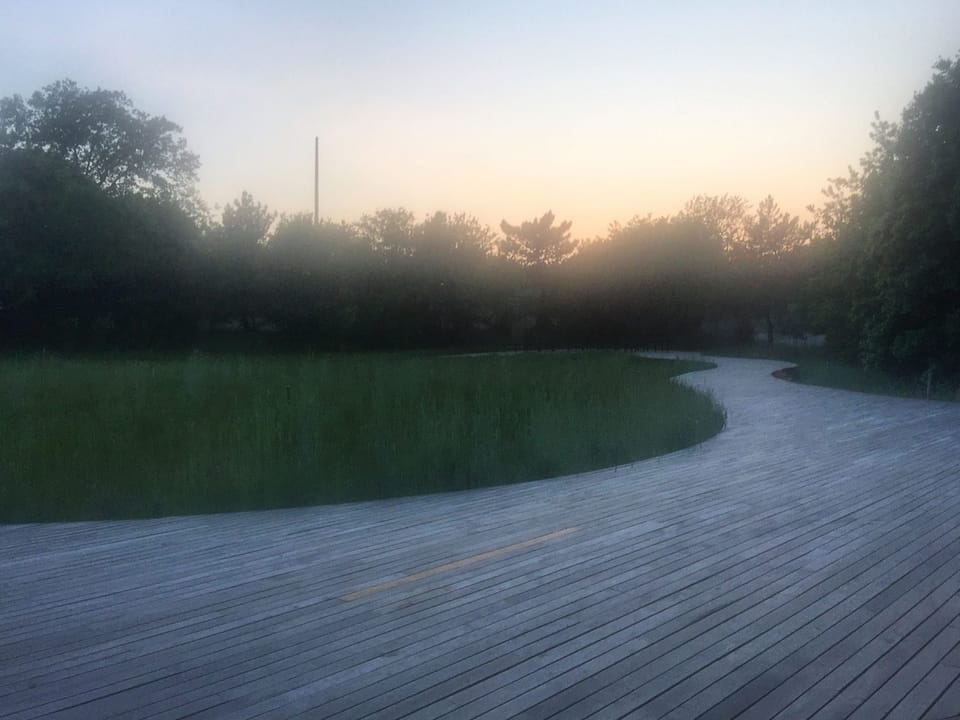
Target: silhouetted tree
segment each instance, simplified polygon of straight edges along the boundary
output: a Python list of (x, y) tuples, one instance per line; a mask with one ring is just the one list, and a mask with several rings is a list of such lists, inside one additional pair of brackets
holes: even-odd
[(841, 248), (835, 255), (844, 263), (831, 271), (833, 283), (845, 289), (837, 303), (842, 323), (856, 340), (860, 358), (867, 364), (915, 374), (939, 365), (941, 372), (960, 372), (960, 215), (960, 56), (953, 60), (939, 60), (930, 83), (906, 106), (899, 124), (875, 121), (872, 136), (874, 147), (861, 163), (861, 169), (851, 182), (860, 182), (834, 231)]
[(120, 195), (134, 193), (156, 198), (174, 200), (191, 209), (197, 208), (193, 186), (199, 164), (198, 156), (188, 151), (179, 126), (162, 116), (152, 116), (137, 109), (123, 92), (82, 88), (71, 80), (61, 80), (45, 87), (26, 100), (18, 95), (0, 99), (0, 153), (18, 149), (36, 149), (61, 158), (73, 164), (109, 194)]
[(264, 305), (265, 312), (294, 340), (329, 346), (335, 346), (348, 340), (357, 329), (357, 291), (365, 282), (361, 277), (365, 270), (363, 258), (373, 252), (358, 242), (355, 229), (352, 225), (324, 220), (314, 224), (312, 214), (303, 213), (281, 217), (265, 248), (264, 269), (268, 276), (268, 298)]
[(748, 242), (747, 231), (750, 215), (750, 205), (743, 197), (730, 195), (713, 196), (699, 195), (688, 201), (679, 214), (679, 218), (699, 223), (721, 243), (724, 250), (730, 252)]
[(624, 226), (616, 223), (611, 225), (607, 238), (583, 245), (578, 253), (564, 264), (563, 283), (572, 290), (570, 302), (564, 314), (575, 323), (573, 333), (581, 345), (662, 345), (693, 344), (699, 336), (703, 322), (716, 306), (727, 264), (720, 239), (700, 222), (682, 217), (668, 218), (635, 217)]
[(255, 201), (250, 193), (243, 191), (240, 198), (236, 199), (224, 207), (220, 224), (212, 228), (210, 233), (213, 241), (213, 255), (218, 266), (220, 283), (219, 288), (220, 312), (222, 319), (231, 318), (239, 319), (245, 330), (250, 330), (253, 317), (263, 303), (261, 278), (259, 274), (261, 254), (276, 216), (267, 206)]
[(92, 182), (63, 160), (35, 151), (17, 150), (0, 154), (0, 311), (8, 332), (26, 334), (46, 339), (54, 337), (65, 314), (74, 317), (79, 305), (73, 300), (88, 294), (102, 279), (103, 259), (112, 249), (110, 239), (114, 234), (115, 210), (107, 196)]
[(765, 323), (768, 343), (772, 344), (774, 337), (774, 316), (796, 291), (797, 252), (807, 241), (807, 236), (798, 218), (782, 211), (771, 196), (767, 196), (758, 206), (755, 215), (748, 219), (746, 230), (741, 242), (734, 244), (729, 251), (740, 281), (746, 292), (755, 312), (761, 315)]
[(138, 196), (111, 197), (70, 163), (37, 150), (13, 150), (0, 154), (0, 325), (11, 339), (77, 346), (91, 345), (102, 341), (147, 344), (178, 341), (192, 333), (191, 313), (197, 260), (194, 222), (176, 205)]
[(382, 209), (371, 215), (364, 215), (356, 224), (357, 236), (372, 249), (386, 255), (412, 256), (416, 250), (414, 238), (415, 216), (410, 212), (402, 208)]
[(455, 256), (466, 261), (479, 259), (490, 255), (495, 246), (495, 236), (488, 227), (483, 225), (475, 218), (462, 213), (451, 215), (445, 212), (437, 211), (417, 227), (415, 246), (422, 252), (428, 252), (436, 255)]
[(239, 255), (253, 255), (265, 244), (276, 216), (267, 206), (255, 201), (250, 193), (243, 191), (240, 198), (234, 200), (223, 208), (218, 240), (233, 253)]
[(523, 221), (520, 226), (511, 225), (505, 219), (501, 223), (500, 228), (504, 236), (499, 245), (499, 252), (523, 266), (537, 268), (556, 265), (572, 255), (577, 247), (578, 242), (570, 237), (572, 221), (565, 221), (556, 226), (553, 225), (555, 217), (551, 210), (541, 217), (532, 221)]
[(771, 196), (767, 196), (753, 213), (745, 200), (737, 196), (697, 196), (686, 204), (678, 217), (698, 223), (721, 244), (731, 265), (732, 273), (726, 277), (726, 308), (738, 314), (746, 312), (752, 317), (761, 317), (764, 321), (768, 342), (773, 342), (775, 316), (781, 313), (798, 291), (800, 267), (797, 251), (808, 242), (808, 228), (796, 217), (782, 211)]

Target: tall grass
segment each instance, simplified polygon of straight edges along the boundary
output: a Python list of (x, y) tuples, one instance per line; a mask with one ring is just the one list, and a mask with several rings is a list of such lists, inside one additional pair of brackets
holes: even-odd
[(637, 460), (695, 444), (722, 429), (723, 411), (709, 398), (669, 381), (669, 376), (706, 365), (642, 359), (615, 352), (466, 357), (363, 356), (194, 357), (162, 360), (33, 358), (0, 360), (0, 521), (22, 521), (138, 517), (294, 506), (453, 490), (542, 478)]

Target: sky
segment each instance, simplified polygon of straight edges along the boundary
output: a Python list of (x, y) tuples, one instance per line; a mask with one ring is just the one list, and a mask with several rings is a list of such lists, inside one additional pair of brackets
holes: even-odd
[(0, 96), (27, 95), (53, 81), (70, 77), (83, 86), (125, 91), (138, 108), (179, 123), (191, 149), (200, 156), (199, 190), (213, 209), (247, 192), (279, 212), (313, 211), (313, 137), (320, 137), (320, 216), (349, 221), (381, 208), (404, 207), (421, 217), (436, 210), (466, 213), (495, 228), (503, 218), (515, 224), (553, 210), (560, 220), (572, 220), (575, 237), (603, 235), (611, 221), (627, 222), (633, 216), (674, 214), (695, 194), (738, 194), (755, 204), (769, 193), (793, 214), (818, 201), (828, 178), (844, 174), (868, 148), (873, 113), (893, 121), (928, 80), (937, 57), (955, 57), (960, 49), (960, 0), (858, 0), (768, 2), (498, 0), (176, 1), (0, 1)]

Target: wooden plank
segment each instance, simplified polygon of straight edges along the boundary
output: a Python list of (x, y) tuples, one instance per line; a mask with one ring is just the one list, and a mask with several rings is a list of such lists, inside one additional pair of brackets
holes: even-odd
[[(644, 648), (632, 655), (629, 663), (621, 662), (615, 668), (615, 673), (624, 673), (623, 680), (611, 684), (588, 703), (582, 702), (566, 710), (578, 716), (585, 713), (588, 706), (600, 710), (604, 716), (616, 716), (625, 708), (637, 707), (658, 695), (655, 690), (659, 687), (671, 688), (671, 684), (702, 667), (715, 671), (721, 662), (727, 662), (745, 652), (741, 639), (751, 642), (750, 638), (772, 633), (775, 638), (803, 614), (789, 615), (790, 609), (799, 605), (808, 613), (831, 597), (822, 590), (825, 583), (821, 581), (807, 592), (797, 595), (784, 604), (784, 597), (791, 598), (782, 592), (737, 614), (726, 622), (711, 629), (697, 633), (695, 637), (677, 648), (665, 653), (656, 645)], [(510, 713), (520, 708), (515, 704), (496, 707), (495, 713)], [(831, 582), (840, 583), (844, 593), (851, 584), (842, 578), (830, 577)], [(648, 678), (648, 688), (640, 679), (647, 672), (642, 668), (651, 668), (654, 674)], [(606, 700), (626, 690), (630, 690), (612, 705)], [(532, 682), (536, 693), (543, 693), (542, 684)], [(601, 675), (593, 675), (587, 682), (596, 685)], [(886, 560), (892, 556), (874, 553), (872, 557)], [(669, 701), (661, 709), (664, 713), (673, 706)], [(529, 703), (529, 697), (523, 701)]]
[[(935, 698), (930, 706), (920, 717), (924, 720), (958, 720), (960, 717), (960, 678), (955, 678), (945, 690)], [(947, 668), (952, 671), (952, 665)], [(905, 717), (910, 717), (910, 715), (905, 715)]]
[(925, 608), (942, 602), (954, 592), (960, 577), (951, 573), (954, 564), (948, 563), (918, 582), (916, 586), (853, 631), (846, 633), (832, 631), (798, 651), (794, 662), (803, 667), (790, 675), (773, 667), (772, 671), (789, 679), (748, 707), (741, 700), (738, 689), (725, 702), (715, 706), (707, 716), (722, 717), (724, 712), (747, 720), (757, 720), (778, 717), (806, 717), (814, 713), (842, 690), (854, 678), (873, 663), (913, 622), (918, 622), (926, 614)]
[[(554, 711), (558, 711), (571, 702), (568, 698), (579, 698), (590, 694), (587, 689), (593, 690), (599, 685), (603, 685), (607, 679), (627, 676), (631, 670), (636, 667), (636, 663), (613, 663), (603, 676), (588, 675), (582, 679), (578, 678), (580, 684), (574, 683), (568, 676), (562, 676), (557, 679), (557, 694), (550, 700), (558, 705), (554, 707)], [(876, 547), (871, 548), (868, 544), (864, 549), (864, 554), (872, 551), (874, 558), (884, 557), (882, 550)], [(901, 547), (902, 543), (901, 539), (896, 538), (886, 542), (891, 548)], [(651, 654), (647, 650), (648, 662), (655, 662), (659, 657)], [(846, 556), (847, 561), (857, 556), (851, 555), (848, 550)], [(735, 619), (742, 621), (746, 618), (740, 613)], [(949, 513), (945, 513), (944, 516), (949, 523)], [(543, 692), (544, 688), (540, 688), (537, 692)], [(795, 590), (799, 590), (799, 586), (795, 586)], [(563, 686), (569, 686), (566, 690)]]
[[(382, 686), (378, 681), (378, 688), (380, 688)], [(418, 658), (419, 660), (419, 657)]]

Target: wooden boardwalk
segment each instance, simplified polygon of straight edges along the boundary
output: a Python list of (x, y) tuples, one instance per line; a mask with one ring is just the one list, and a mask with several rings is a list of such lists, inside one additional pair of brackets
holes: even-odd
[(769, 377), (781, 363), (722, 359), (718, 369), (686, 376), (686, 381), (712, 390), (728, 410), (728, 429), (701, 446), (633, 465), (568, 478), (447, 495), (287, 511), (125, 522), (0, 527), (0, 718), (438, 718), (770, 718), (941, 719), (960, 714), (960, 405), (883, 398), (795, 385)]

